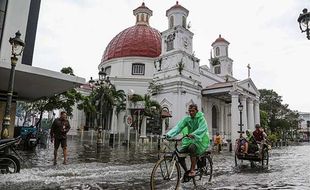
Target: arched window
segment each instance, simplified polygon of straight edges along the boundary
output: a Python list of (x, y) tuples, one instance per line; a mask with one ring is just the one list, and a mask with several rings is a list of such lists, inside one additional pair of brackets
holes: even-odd
[(182, 25), (185, 29), (186, 27), (186, 17), (184, 15), (182, 18)]
[(169, 20), (169, 29), (173, 28), (174, 24), (174, 17), (172, 15)]
[(216, 56), (219, 56), (220, 54), (220, 48), (218, 47), (216, 47)]
[(214, 67), (214, 73), (216, 74), (220, 74), (221, 73), (221, 69), (220, 65), (218, 65)]
[(228, 47), (225, 48), (226, 52), (226, 56), (228, 56)]
[(145, 64), (139, 63), (133, 63), (132, 66), (132, 75), (144, 75), (145, 73)]

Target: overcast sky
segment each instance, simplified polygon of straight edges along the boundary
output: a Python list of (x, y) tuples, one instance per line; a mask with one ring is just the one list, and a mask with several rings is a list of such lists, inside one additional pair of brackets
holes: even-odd
[[(310, 9), (310, 0), (202, 0), (180, 0), (178, 3), (189, 10), (188, 21), (192, 22), (190, 30), (194, 33), (193, 46), (196, 55), (200, 60), (201, 65), (209, 65), (208, 60), (210, 56), (211, 45), (220, 34), (230, 43), (229, 50), (229, 57), (234, 60), (233, 65), (234, 76), (240, 80), (247, 78), (247, 64), (251, 65), (251, 77), (258, 89), (272, 89), (282, 96), (284, 103), (288, 103), (290, 109), (306, 112), (310, 112), (310, 63), (309, 59), (310, 47), (310, 40), (307, 40), (305, 33), (301, 33), (296, 20), (304, 7)], [(99, 64), (105, 48), (113, 37), (123, 30), (135, 24), (135, 18), (132, 11), (142, 4), (143, 0), (42, 0), (41, 5), (33, 63), (34, 66), (56, 71), (60, 71), (61, 68), (71, 66), (75, 74), (88, 80), (91, 76), (97, 77)], [(168, 20), (165, 14), (166, 10), (177, 3), (173, 0), (144, 0), (146, 6), (154, 12), (149, 24), (161, 32), (168, 28)]]

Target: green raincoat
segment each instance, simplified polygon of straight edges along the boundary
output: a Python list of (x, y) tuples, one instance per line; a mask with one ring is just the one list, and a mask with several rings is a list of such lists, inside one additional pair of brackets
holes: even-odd
[(177, 136), (181, 131), (183, 135), (184, 136), (188, 134), (192, 134), (194, 137), (193, 139), (189, 138), (183, 138), (182, 143), (182, 149), (187, 148), (190, 144), (195, 144), (197, 148), (196, 150), (196, 154), (199, 155), (203, 154), (207, 149), (210, 143), (208, 128), (207, 123), (202, 112), (197, 112), (194, 118), (192, 118), (189, 116), (184, 117), (175, 127), (170, 130), (167, 134), (168, 137), (172, 137)]

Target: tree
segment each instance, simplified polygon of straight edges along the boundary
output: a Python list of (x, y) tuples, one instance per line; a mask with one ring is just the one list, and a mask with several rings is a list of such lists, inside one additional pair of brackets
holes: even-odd
[(99, 112), (100, 117), (97, 118), (99, 122), (103, 125), (104, 125), (109, 121), (111, 121), (113, 108), (116, 107), (116, 110), (117, 114), (122, 110), (126, 110), (126, 103), (125, 105), (126, 100), (126, 96), (124, 91), (122, 90), (116, 90), (115, 86), (113, 84), (109, 83), (105, 85), (100, 85), (100, 87), (96, 88), (96, 89), (92, 98), (92, 101), (96, 107), (97, 110), (101, 110), (100, 114)]
[[(68, 116), (72, 116), (73, 106), (82, 99), (82, 95), (74, 89), (71, 89), (67, 91), (59, 94), (56, 94), (50, 97), (44, 97), (32, 103), (33, 105), (33, 110), (35, 110), (40, 116), (38, 121), (35, 126), (39, 126), (40, 122), (41, 122), (44, 111), (52, 111), (56, 109), (62, 109), (66, 111)], [(61, 72), (74, 76), (73, 71), (71, 67), (69, 67), (61, 69)]]
[(61, 69), (61, 73), (68, 74), (74, 76), (75, 76), (72, 68), (70, 67), (65, 67)]
[(271, 133), (275, 135), (279, 138), (286, 139), (288, 136), (292, 139), (297, 136), (297, 132), (300, 120), (299, 119), (298, 111), (293, 111), (288, 108), (288, 104), (282, 104), (282, 97), (272, 90), (262, 89), (258, 91), (261, 93), (260, 98), (261, 121), (262, 126), (268, 126)]

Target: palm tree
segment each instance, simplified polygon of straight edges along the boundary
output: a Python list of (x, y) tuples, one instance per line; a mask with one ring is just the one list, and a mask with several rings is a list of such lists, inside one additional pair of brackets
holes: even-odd
[(97, 110), (100, 110), (100, 115), (99, 120), (101, 125), (104, 125), (111, 121), (113, 108), (116, 106), (117, 115), (121, 110), (125, 110), (126, 106), (125, 101), (126, 96), (124, 91), (122, 90), (116, 90), (115, 86), (112, 84), (108, 83), (107, 85), (102, 85), (98, 88), (95, 90), (94, 101), (94, 102), (98, 102), (96, 105)]

